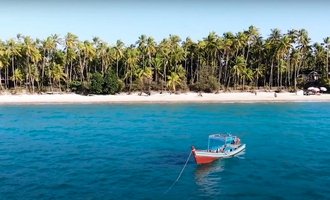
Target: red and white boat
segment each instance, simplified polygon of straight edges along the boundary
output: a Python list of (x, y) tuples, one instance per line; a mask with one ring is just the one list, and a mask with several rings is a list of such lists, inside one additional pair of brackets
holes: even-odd
[(196, 163), (199, 164), (207, 164), (219, 159), (232, 157), (236, 155), (245, 150), (246, 146), (245, 144), (241, 144), (241, 142), (239, 138), (230, 134), (214, 134), (209, 136), (208, 142), (208, 146), (207, 150), (197, 150), (193, 145), (192, 148), (192, 152), (195, 158)]

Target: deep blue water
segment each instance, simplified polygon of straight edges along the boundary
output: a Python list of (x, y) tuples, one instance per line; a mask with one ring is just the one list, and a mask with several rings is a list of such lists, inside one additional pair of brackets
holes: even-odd
[[(330, 199), (330, 103), (279, 103), (277, 104), (204, 104), (106, 105), (41, 105), (19, 106), (0, 106), (0, 199)], [(207, 148), (207, 135), (217, 132), (230, 132), (239, 136), (247, 146), (246, 153), (238, 157), (220, 161), (206, 166), (197, 166), (191, 159), (177, 184), (167, 194), (163, 194), (176, 178), (183, 166), (190, 152), (191, 145), (201, 148)]]

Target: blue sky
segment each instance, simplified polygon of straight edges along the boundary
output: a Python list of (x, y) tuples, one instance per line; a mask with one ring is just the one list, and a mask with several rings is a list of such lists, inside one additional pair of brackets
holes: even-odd
[(63, 37), (68, 31), (78, 35), (81, 40), (90, 39), (97, 36), (111, 44), (120, 39), (127, 44), (134, 43), (141, 34), (151, 35), (158, 41), (171, 34), (177, 34), (184, 40), (188, 35), (194, 40), (199, 40), (207, 36), (209, 32), (214, 31), (220, 35), (228, 31), (237, 32), (245, 29), (254, 24), (265, 38), (269, 35), (272, 28), (278, 28), (285, 32), (289, 29), (296, 29), (305, 28), (314, 42), (321, 42), (323, 38), (330, 36), (330, 13), (328, 9), (330, 5), (327, 1), (317, 0), (307, 2), (295, 0), (279, 0), (275, 2), (268, 0), (255, 0), (251, 1), (245, 0), (218, 0), (175, 0), (161, 1), (143, 0), (139, 1), (121, 0), (104, 1), (100, 0), (86, 1), (70, 0), (44, 1), (32, 0), (28, 1), (20, 0), (0, 0), (0, 38), (4, 40), (14, 37), (19, 33), (42, 39), (52, 34), (56, 33)]

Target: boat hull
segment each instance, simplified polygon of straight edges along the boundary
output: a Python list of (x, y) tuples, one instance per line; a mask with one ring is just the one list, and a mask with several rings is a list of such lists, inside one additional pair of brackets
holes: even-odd
[(221, 159), (216, 157), (205, 156), (195, 155), (195, 160), (197, 164), (205, 164), (213, 162), (216, 160)]
[(213, 162), (216, 160), (224, 158), (228, 158), (232, 157), (245, 150), (246, 145), (244, 144), (240, 145), (238, 145), (236, 149), (234, 151), (228, 152), (211, 152), (204, 150), (197, 150), (193, 147), (192, 151), (195, 158), (196, 163), (199, 164), (205, 164)]

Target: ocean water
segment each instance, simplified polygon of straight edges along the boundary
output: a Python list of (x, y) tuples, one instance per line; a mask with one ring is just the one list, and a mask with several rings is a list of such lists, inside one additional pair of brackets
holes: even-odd
[[(330, 199), (330, 103), (261, 103), (255, 104), (205, 104), (99, 105), (32, 105), (0, 106), (0, 199), (133, 199), (293, 199)], [(171, 190), (165, 193), (178, 175), (190, 153), (191, 144), (202, 149), (206, 148), (208, 135), (217, 132), (228, 132), (238, 135), (247, 146), (245, 154), (229, 159), (218, 161), (209, 165), (197, 166), (191, 157), (181, 177)]]

